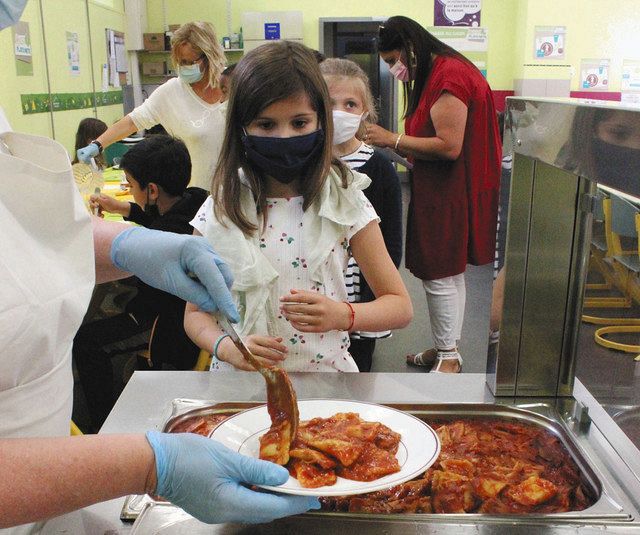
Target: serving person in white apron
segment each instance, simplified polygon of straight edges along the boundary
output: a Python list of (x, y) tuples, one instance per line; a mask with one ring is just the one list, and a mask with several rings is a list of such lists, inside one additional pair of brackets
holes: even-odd
[[(253, 492), (238, 483), (280, 485), (289, 477), (285, 467), (244, 457), (209, 439), (192, 435), (169, 435), (152, 431), (145, 434), (69, 437), (73, 383), (71, 360), (72, 341), (86, 311), (95, 283), (124, 277), (132, 273), (144, 281), (212, 311), (218, 310), (237, 322), (238, 316), (227, 287), (233, 283), (227, 269), (203, 238), (147, 230), (89, 217), (75, 185), (68, 156), (61, 144), (47, 138), (11, 132), (0, 109), (0, 114), (0, 167), (0, 431), (0, 528), (38, 521), (95, 503), (124, 495), (150, 492), (163, 496), (205, 522), (249, 521), (262, 522), (319, 507), (317, 500)], [(39, 525), (22, 525), (14, 531), (22, 533), (38, 532)], [(188, 277), (193, 272), (201, 283)]]

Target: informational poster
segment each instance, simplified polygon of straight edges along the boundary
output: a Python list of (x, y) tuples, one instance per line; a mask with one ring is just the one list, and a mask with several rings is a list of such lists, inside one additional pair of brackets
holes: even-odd
[(476, 65), (486, 78), (487, 68), (488, 32), (487, 28), (469, 28), (457, 27), (453, 28), (437, 27), (431, 27), (427, 30), (440, 40), (444, 42), (462, 54)]
[(481, 4), (481, 0), (434, 0), (434, 26), (467, 26), (476, 27), (480, 26)]
[(559, 60), (565, 58), (566, 36), (566, 26), (535, 26), (534, 51), (534, 58), (540, 60)]
[(624, 59), (623, 58), (621, 91), (640, 91), (640, 60), (634, 60)]
[(581, 64), (581, 68), (580, 89), (587, 91), (608, 91), (609, 87), (609, 59), (582, 59)]
[(68, 64), (69, 66), (71, 76), (78, 76), (80, 73), (79, 44), (78, 32), (72, 32), (66, 31), (67, 52)]
[(33, 76), (32, 49), (30, 38), (29, 22), (18, 21), (12, 28), (12, 38), (14, 46), (14, 53), (16, 65), (16, 72), (18, 76)]
[(122, 84), (126, 83), (126, 74), (128, 70), (128, 63), (126, 58), (126, 54), (124, 46), (124, 33), (107, 28), (105, 29), (106, 37), (107, 60), (108, 72), (108, 84), (118, 89)]

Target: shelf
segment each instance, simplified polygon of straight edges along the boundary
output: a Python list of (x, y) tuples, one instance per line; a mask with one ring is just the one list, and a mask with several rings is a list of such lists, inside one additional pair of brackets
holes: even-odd
[(231, 49), (223, 49), (225, 53), (226, 52), (242, 52), (245, 50), (242, 48), (233, 48)]

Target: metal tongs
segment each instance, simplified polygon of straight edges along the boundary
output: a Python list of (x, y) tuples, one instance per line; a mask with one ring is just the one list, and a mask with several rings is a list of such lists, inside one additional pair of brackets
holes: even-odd
[(217, 319), (221, 327), (229, 336), (248, 363), (252, 365), (265, 378), (267, 389), (267, 407), (272, 423), (270, 430), (261, 438), (260, 458), (282, 465), (286, 464), (289, 459), (289, 448), (297, 432), (299, 417), (296, 395), (287, 373), (282, 369), (276, 366), (268, 366), (261, 363), (251, 352), (244, 343), (233, 326), (223, 314), (218, 314)]

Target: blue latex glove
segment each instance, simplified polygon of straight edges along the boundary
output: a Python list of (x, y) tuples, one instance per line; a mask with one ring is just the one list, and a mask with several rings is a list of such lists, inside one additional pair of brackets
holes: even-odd
[(229, 268), (215, 252), (204, 237), (183, 235), (137, 227), (132, 227), (117, 235), (111, 245), (111, 260), (117, 268), (132, 273), (147, 284), (177, 296), (196, 305), (203, 311), (212, 312), (219, 310), (233, 322), (239, 322), (239, 314), (233, 302), (229, 289), (233, 282), (233, 277)]
[(89, 163), (91, 159), (99, 155), (100, 151), (98, 145), (94, 143), (89, 144), (89, 145), (77, 150), (77, 157), (80, 162), (87, 164)]
[(254, 459), (234, 452), (218, 442), (193, 434), (170, 434), (148, 431), (146, 436), (154, 451), (157, 475), (156, 493), (182, 508), (201, 521), (209, 523), (241, 522), (250, 523), (264, 523), (283, 517), (302, 513), (311, 509), (320, 509), (318, 498), (277, 494), (253, 491), (239, 483), (277, 486), (285, 482), (289, 476), (288, 471), (283, 467), (270, 462)]

